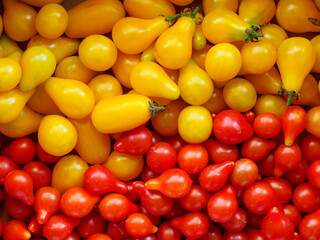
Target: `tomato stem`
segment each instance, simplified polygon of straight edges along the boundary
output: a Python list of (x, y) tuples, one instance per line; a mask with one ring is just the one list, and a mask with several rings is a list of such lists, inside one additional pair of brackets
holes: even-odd
[(289, 91), (282, 87), (282, 91), (284, 95), (285, 94), (288, 97), (287, 102), (287, 106), (290, 106), (291, 104), (292, 99), (295, 97), (298, 99), (300, 98), (300, 96), (299, 92), (295, 91), (296, 90)]
[(258, 41), (258, 37), (264, 37), (264, 34), (260, 33), (257, 33), (257, 30), (260, 29), (261, 25), (254, 24), (252, 25), (251, 25), (250, 29), (246, 29), (245, 32), (247, 33), (248, 37), (246, 40), (246, 42), (250, 41), (252, 42), (256, 42)]
[(159, 106), (159, 104), (157, 102), (149, 100), (149, 109), (151, 118), (153, 118), (156, 114), (165, 110), (165, 106)]
[(291, 102), (294, 96), (294, 94), (289, 94), (288, 97), (287, 102), (287, 106), (290, 106), (291, 104)]
[(174, 22), (177, 18), (181, 17), (181, 14), (178, 14), (174, 15), (170, 17), (162, 15), (166, 20), (167, 22), (168, 20), (169, 26), (172, 26)]
[(195, 19), (196, 15), (199, 10), (199, 7), (196, 7), (193, 11), (190, 16), (191, 18)]

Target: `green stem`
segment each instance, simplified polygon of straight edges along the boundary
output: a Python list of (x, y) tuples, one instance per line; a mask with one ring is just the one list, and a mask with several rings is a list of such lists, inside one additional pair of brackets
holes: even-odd
[(195, 19), (196, 15), (199, 10), (199, 7), (196, 7), (193, 11), (190, 16), (191, 18)]
[(165, 110), (165, 106), (159, 106), (159, 104), (157, 102), (153, 101), (150, 100), (149, 103), (149, 109), (151, 118), (153, 118), (156, 114)]
[(175, 20), (180, 17), (181, 17), (181, 14), (177, 14), (170, 17), (166, 16), (162, 16), (166, 19), (167, 22), (168, 20), (169, 26), (172, 26), (174, 21)]
[(288, 94), (287, 105), (288, 106), (292, 105), (291, 104), (291, 102), (293, 98), (295, 95), (296, 94)]

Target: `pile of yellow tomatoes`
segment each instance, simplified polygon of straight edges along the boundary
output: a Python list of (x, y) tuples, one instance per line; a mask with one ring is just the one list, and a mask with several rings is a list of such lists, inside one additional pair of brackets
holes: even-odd
[[(103, 164), (110, 155), (113, 140), (117, 140), (121, 133), (145, 125), (164, 138), (178, 135), (187, 143), (203, 143), (212, 135), (213, 117), (224, 109), (231, 109), (244, 113), (251, 111), (257, 116), (262, 113), (271, 112), (280, 118), (289, 104), (302, 105), (306, 110), (320, 106), (320, 98), (317, 75), (320, 71), (320, 13), (320, 0), (313, 0), (165, 0), (87, 0), (83, 1), (55, 0), (2, 0), (3, 10), (0, 20), (0, 115), (0, 133), (5, 147), (13, 138), (33, 136), (47, 154), (62, 157), (76, 152), (87, 164)], [(317, 125), (320, 120), (315, 117), (313, 128), (307, 130), (319, 138), (320, 134)], [(316, 115), (320, 115), (320, 109), (316, 109)]]

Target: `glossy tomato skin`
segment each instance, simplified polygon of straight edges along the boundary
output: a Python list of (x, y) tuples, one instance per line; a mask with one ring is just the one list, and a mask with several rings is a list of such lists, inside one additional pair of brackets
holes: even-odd
[(311, 212), (317, 210), (320, 206), (320, 190), (317, 189), (313, 187), (310, 183), (306, 182), (300, 184), (294, 189), (292, 197), (293, 204), (297, 207), (299, 211), (304, 212)]
[(304, 159), (311, 163), (312, 162), (320, 159), (320, 138), (317, 137), (311, 134), (307, 134), (303, 136), (302, 136), (300, 141), (300, 145)]
[(92, 235), (96, 233), (104, 233), (105, 230), (107, 225), (107, 222), (99, 213), (91, 212), (86, 217), (82, 218), (80, 223), (77, 227), (77, 231), (80, 236), (85, 239)]
[(10, 158), (6, 156), (2, 155), (1, 157), (0, 155), (0, 185), (3, 185), (6, 177), (8, 173), (14, 170), (18, 170), (19, 168), (17, 164)]
[(256, 117), (253, 123), (253, 126), (256, 134), (261, 137), (265, 138), (269, 138), (276, 137), (279, 133), (281, 129), (281, 124), (280, 120), (275, 114), (266, 112), (261, 114)]
[(158, 230), (156, 235), (157, 235), (158, 240), (181, 240), (182, 238), (182, 233), (178, 230), (175, 228), (171, 226), (170, 222), (166, 221), (164, 222), (163, 222), (159, 225)]
[(35, 144), (30, 138), (26, 137), (22, 138), (16, 139), (10, 143), (9, 148), (9, 154), (10, 156), (16, 163), (21, 164), (25, 164), (32, 161), (35, 156), (36, 151), (35, 150)]
[(312, 163), (311, 164), (308, 169), (307, 176), (309, 181), (311, 185), (318, 189), (320, 189), (320, 184), (318, 180), (319, 180), (320, 174), (320, 160), (317, 160)]
[(50, 168), (44, 163), (40, 161), (33, 161), (31, 162), (30, 162), (23, 167), (22, 170), (26, 172), (30, 175), (31, 178), (33, 183), (34, 191), (36, 191), (40, 188), (42, 187), (49, 186), (51, 183), (51, 178), (52, 176)]
[(203, 143), (203, 144), (206, 148), (212, 161), (217, 164), (220, 163), (227, 161), (231, 161), (235, 162), (238, 159), (239, 151), (236, 145), (229, 145), (222, 143), (219, 141), (215, 139), (209, 138), (208, 140)]
[(320, 222), (320, 211), (319, 209), (314, 212), (308, 215), (303, 218), (299, 225), (299, 232), (302, 239), (319, 239), (320, 237), (320, 230), (319, 226)]
[(247, 121), (242, 114), (234, 110), (224, 110), (215, 116), (213, 124), (213, 131), (218, 140), (225, 144), (237, 144), (253, 136), (254, 131), (251, 125)]

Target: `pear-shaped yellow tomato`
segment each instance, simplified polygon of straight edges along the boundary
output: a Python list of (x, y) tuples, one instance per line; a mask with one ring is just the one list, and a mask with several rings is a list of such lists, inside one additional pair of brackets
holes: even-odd
[(46, 115), (42, 120), (39, 127), (38, 134), (38, 140), (41, 147), (48, 153), (55, 156), (62, 156), (72, 151), (76, 145), (77, 139), (77, 132), (75, 128), (71, 122), (67, 119), (59, 115)]
[(276, 10), (276, 5), (274, 1), (275, 0), (258, 0), (260, 1), (252, 0), (242, 0), (239, 6), (239, 16), (245, 21), (251, 24), (256, 24), (260, 25), (269, 23), (271, 21), (275, 14)]
[(138, 176), (139, 176), (143, 169), (144, 165), (144, 157), (141, 155), (134, 155), (119, 153), (115, 151), (114, 151), (110, 154), (109, 158), (102, 164), (105, 166), (111, 171), (116, 178), (122, 181), (128, 181), (132, 180)]
[(55, 77), (62, 78), (78, 80), (82, 82), (87, 83), (96, 75), (96, 72), (88, 68), (81, 62), (79, 57), (77, 56), (71, 56), (63, 59), (57, 66), (55, 72)]
[(149, 19), (154, 18), (160, 15), (168, 16), (172, 16), (176, 14), (176, 11), (174, 5), (168, 0), (124, 0), (123, 3), (125, 9), (129, 16), (134, 17), (146, 19)]
[(147, 96), (154, 97), (158, 97), (165, 98), (173, 100), (178, 99), (180, 95), (180, 91), (179, 88), (173, 80), (171, 80), (161, 66), (154, 62), (150, 61), (145, 61), (137, 64), (132, 70), (130, 76), (130, 82), (134, 90), (138, 93)]
[(266, 95), (261, 95), (258, 99), (254, 108), (254, 112), (257, 117), (260, 113), (270, 112), (274, 114), (280, 118), (287, 107), (286, 102), (286, 100), (280, 96), (275, 95), (265, 94)]
[(192, 57), (199, 66), (200, 67), (204, 70), (205, 70), (205, 60), (207, 52), (211, 49), (212, 45), (210, 44), (206, 44), (204, 48), (201, 50), (200, 51), (193, 49), (192, 56)]
[(81, 61), (84, 65), (90, 69), (97, 71), (104, 71), (112, 67), (115, 62), (117, 58), (117, 49), (115, 45), (112, 40), (102, 35), (90, 35), (83, 40), (80, 44), (79, 49), (79, 57)]
[(218, 8), (225, 8), (229, 9), (234, 12), (237, 12), (239, 4), (239, 1), (237, 0), (202, 0), (202, 4), (203, 10), (206, 16), (210, 11), (211, 11)]
[(212, 10), (209, 14), (204, 17), (202, 24), (202, 29), (204, 34), (208, 41), (215, 44), (222, 43), (239, 41), (250, 40), (260, 37), (263, 37), (263, 34), (258, 33), (253, 29), (249, 23), (242, 20), (237, 14), (232, 11), (228, 9), (222, 8)]
[[(149, 97), (152, 102), (156, 102), (159, 106), (165, 106), (171, 103), (173, 100), (168, 99), (164, 98), (156, 97)], [(133, 89), (128, 92), (126, 93), (130, 95), (131, 94), (140, 94), (138, 93)], [(159, 113), (156, 115), (157, 116)]]
[(155, 41), (144, 50), (141, 55), (141, 61), (156, 61), (154, 54), (154, 49)]
[(287, 31), (296, 33), (313, 32), (320, 32), (320, 27), (313, 24), (307, 19), (310, 18), (320, 19), (320, 12), (315, 5), (312, 0), (280, 0), (277, 5), (276, 16), (277, 22), (281, 27)]
[(0, 92), (2, 92), (10, 90), (16, 87), (19, 83), (20, 82), (22, 73), (20, 64), (16, 61), (12, 59), (8, 58), (0, 58)]
[(125, 16), (125, 11), (123, 6), (121, 2), (117, 0), (89, 0), (80, 2), (68, 11), (69, 20), (67, 28), (65, 33), (68, 37), (73, 38), (84, 38), (91, 35), (96, 34), (105, 34), (111, 31), (114, 25), (117, 21)]
[(34, 46), (44, 46), (51, 50), (55, 56), (56, 58), (57, 63), (58, 63), (63, 59), (72, 55), (76, 54), (78, 51), (80, 40), (78, 39), (72, 39), (65, 37), (61, 37), (54, 39), (49, 39), (45, 38), (40, 35), (38, 35), (34, 37), (28, 42), (28, 48)]
[(15, 61), (16, 62), (20, 64), (21, 59), (22, 55), (23, 54), (19, 51), (14, 51), (16, 52), (13, 52), (7, 56), (7, 58)]
[(91, 117), (87, 117), (82, 119), (68, 119), (72, 122), (76, 129), (78, 138), (77, 139), (77, 143), (75, 148), (80, 157), (90, 164), (100, 164), (106, 161), (110, 153), (111, 144), (109, 135), (101, 133), (95, 129), (91, 121)]
[(47, 4), (52, 3), (60, 4), (63, 0), (22, 0), (20, 1), (36, 7), (42, 7)]
[(137, 54), (142, 52), (162, 33), (170, 27), (170, 23), (164, 16), (160, 16), (152, 19), (144, 19), (132, 17), (128, 17), (120, 19), (114, 26), (112, 30), (112, 38), (116, 46), (121, 52), (129, 54)]
[(6, 136), (13, 138), (17, 138), (24, 137), (30, 134), (37, 132), (41, 121), (43, 117), (44, 116), (40, 114), (33, 111), (27, 106), (26, 105), (18, 117), (13, 121), (9, 123), (0, 124), (0, 132)]
[(69, 79), (65, 79), (52, 77), (45, 82), (45, 89), (48, 94), (52, 99), (61, 111), (67, 116), (71, 118), (78, 119), (88, 116), (91, 112), (95, 104), (95, 100), (94, 95), (92, 91), (89, 86), (77, 80)]
[(235, 77), (239, 72), (241, 68), (242, 62), (242, 57), (240, 51), (233, 45), (229, 43), (220, 43), (210, 48), (206, 55), (205, 60), (205, 68), (207, 72), (212, 79), (217, 82), (222, 82), (227, 81)]
[(314, 65), (312, 69), (312, 72), (319, 73), (320, 73), (320, 35), (318, 35), (316, 36), (311, 39), (311, 43), (315, 51), (316, 55), (316, 60)]
[(169, 1), (178, 6), (185, 6), (190, 4), (195, 0), (171, 0)]
[(261, 27), (261, 31), (264, 35), (264, 39), (267, 39), (273, 43), (276, 48), (277, 49), (284, 40), (288, 38), (288, 36), (285, 30), (278, 25), (276, 24), (266, 24), (268, 25), (264, 25)]
[(0, 123), (8, 123), (13, 121), (19, 116), (21, 112), (24, 108), (27, 102), (34, 93), (35, 91), (34, 89), (27, 92), (21, 91), (18, 86), (15, 88), (5, 92), (0, 92)]
[(195, 30), (192, 41), (192, 45), (193, 49), (200, 51), (201, 50), (206, 46), (206, 39), (202, 31), (202, 26), (201, 24), (197, 24)]
[(53, 74), (56, 67), (56, 60), (54, 54), (50, 50), (43, 46), (35, 46), (27, 49), (23, 54), (21, 60), (22, 73), (22, 77), (19, 85), (22, 91), (28, 91), (34, 88), (49, 78)]
[(68, 23), (68, 14), (65, 8), (62, 6), (53, 2), (42, 7), (39, 11), (35, 20), (35, 25), (37, 30), (40, 35), (46, 38), (51, 39), (55, 39), (61, 36), (65, 31), (67, 27)]
[(178, 118), (178, 131), (183, 140), (189, 143), (201, 143), (208, 139), (212, 132), (212, 117), (209, 111), (205, 108), (201, 106), (188, 106), (181, 111)]
[(201, 105), (208, 101), (211, 97), (213, 93), (214, 87), (213, 83), (211, 79), (207, 73), (197, 65), (195, 61), (191, 58), (187, 64), (182, 68), (180, 70), (178, 84), (181, 94), (182, 99), (186, 102), (192, 105)]
[(154, 130), (162, 136), (168, 137), (177, 135), (178, 133), (178, 118), (180, 113), (184, 108), (188, 106), (188, 104), (181, 99), (178, 99), (167, 105), (165, 110), (159, 113), (154, 117), (151, 120)]
[(32, 8), (32, 7), (17, 0), (3, 0), (2, 2), (4, 6), (3, 21), (4, 29), (7, 35), (12, 39), (19, 42), (29, 41), (33, 36), (35, 36), (37, 32), (35, 26), (35, 19), (37, 14), (36, 10)]
[(52, 114), (63, 115), (63, 114), (60, 109), (59, 109), (45, 90), (44, 83), (41, 83), (35, 90), (35, 92), (28, 101), (27, 104), (30, 108), (31, 109), (36, 112), (47, 115), (48, 114)]
[(82, 187), (84, 183), (83, 182), (83, 176), (85, 172), (89, 167), (87, 163), (80, 157), (76, 155), (67, 155), (60, 159), (55, 165), (52, 172), (52, 184), (51, 182), (52, 187), (58, 190), (60, 194), (62, 194), (67, 190), (70, 188), (75, 187)]
[(19, 46), (18, 46), (16, 42), (11, 39), (5, 34), (3, 33), (0, 38), (0, 49), (2, 50), (3, 56), (3, 57), (7, 57), (8, 56), (14, 52), (18, 51), (18, 52), (22, 53), (23, 52)]
[(192, 53), (192, 41), (196, 23), (191, 17), (185, 16), (181, 16), (174, 25), (162, 33), (157, 40), (155, 44), (154, 51), (155, 57), (158, 63), (167, 68), (172, 69), (178, 69), (186, 65), (191, 57)]
[(292, 104), (300, 105), (304, 105), (313, 107), (319, 105), (320, 98), (320, 94), (318, 90), (318, 83), (314, 76), (313, 76), (310, 74), (308, 74), (306, 78), (304, 80), (300, 90), (300, 95), (298, 99), (292, 99)]
[(272, 67), (273, 67), (277, 59), (277, 51), (275, 47), (272, 42), (267, 39), (262, 39), (261, 41), (255, 42), (251, 42), (245, 43), (241, 49), (242, 61), (242, 66), (240, 71), (240, 75), (251, 73), (252, 74), (259, 74), (263, 73), (267, 71)]
[(241, 78), (235, 78), (231, 80), (224, 86), (223, 91), (223, 96), (226, 103), (231, 109), (241, 112), (245, 112), (248, 111), (254, 107), (257, 99), (257, 95), (256, 91), (254, 87), (248, 80)]
[(115, 76), (120, 82), (122, 85), (128, 88), (132, 88), (130, 81), (130, 74), (132, 70), (140, 61), (141, 55), (139, 54), (132, 55), (123, 53), (119, 51), (118, 54), (116, 61), (112, 68), (112, 70)]
[(284, 88), (289, 92), (288, 105), (290, 105), (290, 102), (295, 93), (299, 91), (301, 87), (304, 80), (313, 67), (315, 63), (316, 57), (316, 53), (311, 43), (308, 39), (301, 37), (292, 37), (283, 41), (279, 47), (278, 50), (277, 64), (278, 66)]
[(119, 81), (114, 77), (112, 75), (106, 74), (102, 74), (93, 78), (88, 84), (88, 85), (92, 91), (95, 97), (95, 101), (98, 102), (103, 99), (109, 97), (123, 94), (123, 90), (121, 85)]
[(201, 106), (205, 107), (211, 114), (216, 114), (228, 108), (228, 107), (225, 102), (223, 96), (223, 89), (221, 88), (216, 87), (215, 86), (214, 91), (211, 97), (206, 103)]
[(130, 130), (139, 126), (147, 122), (155, 113), (158, 109), (152, 106), (149, 98), (145, 96), (136, 94), (127, 94), (123, 95), (115, 96), (106, 98), (97, 103), (93, 110), (91, 115), (93, 124), (97, 130), (103, 133), (108, 133), (108, 134), (126, 131)]
[(251, 83), (254, 87), (256, 90), (257, 94), (280, 94), (281, 92), (281, 80), (280, 75), (277, 69), (273, 66), (270, 70), (264, 73), (258, 74), (248, 74), (244, 76), (245, 79), (251, 82)]

